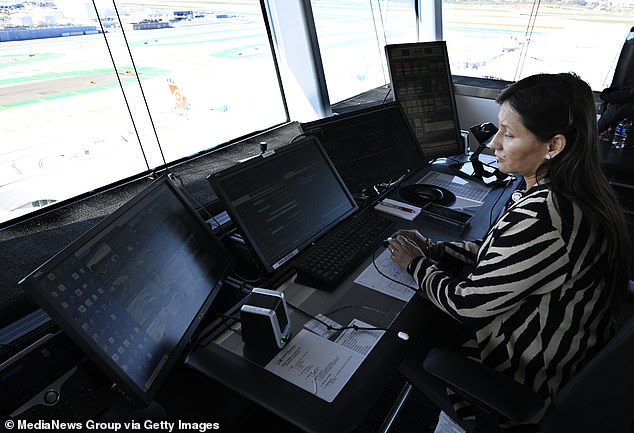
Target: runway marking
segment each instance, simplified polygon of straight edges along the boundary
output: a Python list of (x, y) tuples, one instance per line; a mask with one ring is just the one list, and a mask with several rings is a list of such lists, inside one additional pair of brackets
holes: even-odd
[[(27, 77), (30, 80), (24, 80), (20, 85), (25, 85), (45, 80), (65, 79), (98, 74), (110, 74), (112, 78), (110, 82), (105, 82), (101, 84), (97, 84), (93, 79), (91, 84), (87, 81), (80, 81), (81, 85), (86, 87), (79, 89), (72, 89), (44, 96), (19, 101), (12, 103), (1, 105), (0, 109), (5, 110), (67, 97), (80, 95), (119, 88), (119, 84), (114, 75), (115, 71), (107, 68), (100, 70), (72, 71), (58, 74), (42, 74), (37, 76)], [(140, 68), (139, 73), (139, 77), (141, 81), (162, 76), (168, 75), (169, 71), (157, 68)], [(132, 84), (136, 83), (136, 77), (132, 74), (122, 80), (124, 84)], [(0, 85), (7, 84), (4, 81), (0, 80)], [(123, 75), (123, 72), (117, 72)]]

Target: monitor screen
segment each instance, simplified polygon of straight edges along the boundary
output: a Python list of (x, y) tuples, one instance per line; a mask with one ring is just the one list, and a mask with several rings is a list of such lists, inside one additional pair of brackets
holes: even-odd
[(271, 154), (255, 158), (210, 175), (208, 180), (234, 222), (246, 239), (265, 272), (270, 273), (278, 270), (289, 260), (301, 252), (332, 227), (356, 211), (358, 207), (317, 138), (305, 137), (282, 147)]
[(20, 284), (56, 321), (60, 327), (138, 403), (147, 404), (151, 401), (221, 287), (224, 274), (229, 265), (229, 255), (207, 225), (166, 177), (162, 177), (24, 279)]
[(395, 102), (385, 104), (300, 124), (302, 131), (318, 136), (324, 148), (350, 191), (354, 194), (359, 194), (380, 184), (389, 182), (426, 166), (426, 159), (399, 104)]
[(394, 97), (400, 103), (408, 118), (418, 140), (428, 158), (449, 157), (464, 152), (461, 136), (446, 45), (443, 41), (386, 45), (385, 49)]

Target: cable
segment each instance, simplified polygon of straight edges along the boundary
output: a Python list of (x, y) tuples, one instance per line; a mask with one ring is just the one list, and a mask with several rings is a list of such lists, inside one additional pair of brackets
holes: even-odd
[[(108, 52), (110, 56), (117, 79), (123, 95), (124, 101), (130, 117), (141, 151), (143, 157), (145, 161), (148, 172), (150, 169), (149, 162), (145, 153), (138, 130), (131, 111), (130, 105), (126, 96), (126, 94), (123, 90), (123, 85), (120, 77), (117, 71), (117, 67), (106, 34), (105, 30), (96, 5), (94, 0), (92, 0), (93, 5), (101, 30)], [(119, 24), (123, 32), (123, 26), (119, 17)]]
[(230, 267), (230, 270), (237, 280), (241, 281), (244, 283), (255, 285), (260, 285), (259, 283), (266, 283), (261, 285), (267, 286), (269, 281), (267, 277), (262, 276), (254, 279), (249, 279), (242, 276), (232, 267)]
[[(133, 68), (142, 97), (157, 143), (166, 171), (169, 172), (169, 167), (166, 161), (158, 135), (149, 107), (138, 72), (134, 59), (131, 52), (129, 44), (127, 40), (126, 33), (117, 8), (115, 0), (113, 0), (112, 4), (116, 14), (124, 40)], [(95, 0), (93, 0), (94, 5)]]
[(330, 315), (343, 310), (348, 309), (356, 308), (374, 312), (381, 314), (391, 314), (390, 312), (367, 306), (363, 305), (347, 305), (331, 310), (327, 311), (329, 312), (324, 313), (325, 316)]
[[(381, 57), (381, 52), (382, 46), (380, 40), (379, 33), (377, 27), (376, 19), (374, 15), (374, 8), (372, 4), (372, 0), (369, 1), (371, 10), (373, 24), (374, 26), (374, 30), (376, 38), (377, 46), (379, 53), (379, 57)], [(384, 28), (382, 14), (380, 8), (379, 4), (379, 11), (381, 20), (381, 24), (383, 28), (383, 34), (384, 42), (387, 43), (386, 40), (385, 30)], [(381, 63), (382, 74), (384, 78), (384, 81), (387, 81), (384, 66), (382, 60)]]
[(387, 98), (390, 94), (392, 89), (391, 90), (391, 86), (387, 85), (388, 90), (385, 95), (381, 103), (381, 105), (385, 103), (387, 99)]
[[(151, 113), (140, 79), (137, 68), (128, 43), (123, 24), (120, 17), (115, 1), (113, 0), (113, 5), (130, 59), (132, 63), (133, 68), (142, 97), (157, 143), (165, 169), (171, 180), (177, 179), (180, 183), (181, 189), (193, 204), (204, 212), (222, 229), (222, 226), (211, 213), (206, 210), (186, 188), (182, 179), (178, 176), (171, 172), (170, 168), (166, 160)], [(151, 169), (143, 147), (136, 124), (132, 115), (131, 110), (125, 91), (123, 91), (123, 85), (120, 76), (116, 73), (117, 78), (121, 89), (128, 112), (132, 121), (133, 127), (142, 152), (148, 171), (152, 170)], [(108, 39), (105, 35), (105, 31), (96, 5), (94, 0), (92, 0), (93, 6), (99, 22), (100, 26), (115, 72), (117, 71), (116, 67), (116, 63), (109, 44)]]
[[(409, 340), (409, 335), (402, 331), (395, 331), (385, 327), (369, 327), (353, 325), (342, 327), (340, 326), (336, 327), (331, 325), (297, 306), (286, 301), (287, 305), (295, 310), (299, 313), (309, 318), (318, 322), (327, 328), (328, 330), (338, 332), (350, 329), (357, 330), (378, 330), (390, 333), (394, 333), (403, 340)], [(374, 308), (361, 305), (355, 305), (351, 306), (344, 306), (323, 314), (325, 315), (332, 314), (335, 312), (348, 308), (360, 308), (385, 314), (389, 313)], [(260, 281), (258, 280), (246, 280), (236, 273), (234, 269), (230, 270), (239, 281), (250, 283)], [(394, 280), (386, 275), (379, 271), (380, 274), (391, 280), (417, 291), (420, 291), (398, 281)], [(373, 261), (375, 268), (376, 266), (375, 261), (376, 251), (373, 255)]]
[(516, 81), (520, 78), (524, 65), (527, 56), (529, 43), (532, 39), (532, 35), (538, 12), (541, 0), (536, 0), (538, 1), (533, 2), (531, 12), (525, 33), (524, 40), (520, 54), (520, 58), (516, 67), (514, 81)]
[[(215, 316), (219, 318), (220, 318), (222, 323), (227, 326), (228, 329), (232, 329), (231, 326), (236, 323), (241, 321), (240, 317), (236, 315), (230, 315), (223, 313), (219, 313)], [(233, 323), (227, 323), (230, 319)]]
[(409, 335), (402, 331), (398, 331), (392, 330), (387, 327), (363, 326), (356, 325), (342, 326), (334, 326), (309, 313), (293, 304), (287, 301), (287, 305), (294, 309), (299, 313), (311, 319), (316, 321), (325, 326), (327, 330), (332, 331), (339, 332), (351, 329), (357, 331), (365, 330), (374, 331), (384, 331), (388, 333), (393, 333), (403, 340), (409, 340)]
[(376, 263), (376, 255), (379, 249), (384, 248), (382, 247), (378, 247), (373, 253), (372, 259), (372, 263), (377, 272), (382, 276), (387, 279), (391, 281), (406, 287), (418, 293), (422, 290), (421, 289), (417, 287), (413, 287), (408, 284), (404, 283), (393, 278), (387, 275), (381, 271)]

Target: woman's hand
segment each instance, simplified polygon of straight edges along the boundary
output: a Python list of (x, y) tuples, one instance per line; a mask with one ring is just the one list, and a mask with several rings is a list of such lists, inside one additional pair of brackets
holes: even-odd
[(444, 253), (444, 246), (442, 242), (433, 242), (430, 238), (426, 238), (416, 230), (398, 230), (391, 236), (394, 238), (401, 236), (412, 242), (422, 251), (424, 256), (430, 258), (435, 261), (439, 261)]
[(422, 235), (418, 231), (413, 229), (409, 230), (402, 229), (395, 232), (392, 236), (392, 238), (397, 238), (398, 236), (402, 236), (416, 245), (423, 251), (429, 248), (429, 240)]
[(402, 267), (406, 269), (413, 259), (424, 255), (421, 248), (416, 244), (401, 234), (399, 234), (395, 237), (391, 238), (388, 248), (391, 251), (392, 259)]

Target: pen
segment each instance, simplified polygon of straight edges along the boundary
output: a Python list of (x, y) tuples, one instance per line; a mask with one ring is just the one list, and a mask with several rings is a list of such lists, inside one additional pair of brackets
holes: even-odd
[(414, 213), (415, 212), (413, 209), (404, 207), (399, 205), (386, 202), (381, 202), (381, 204), (387, 207), (398, 209), (402, 211), (410, 213)]

